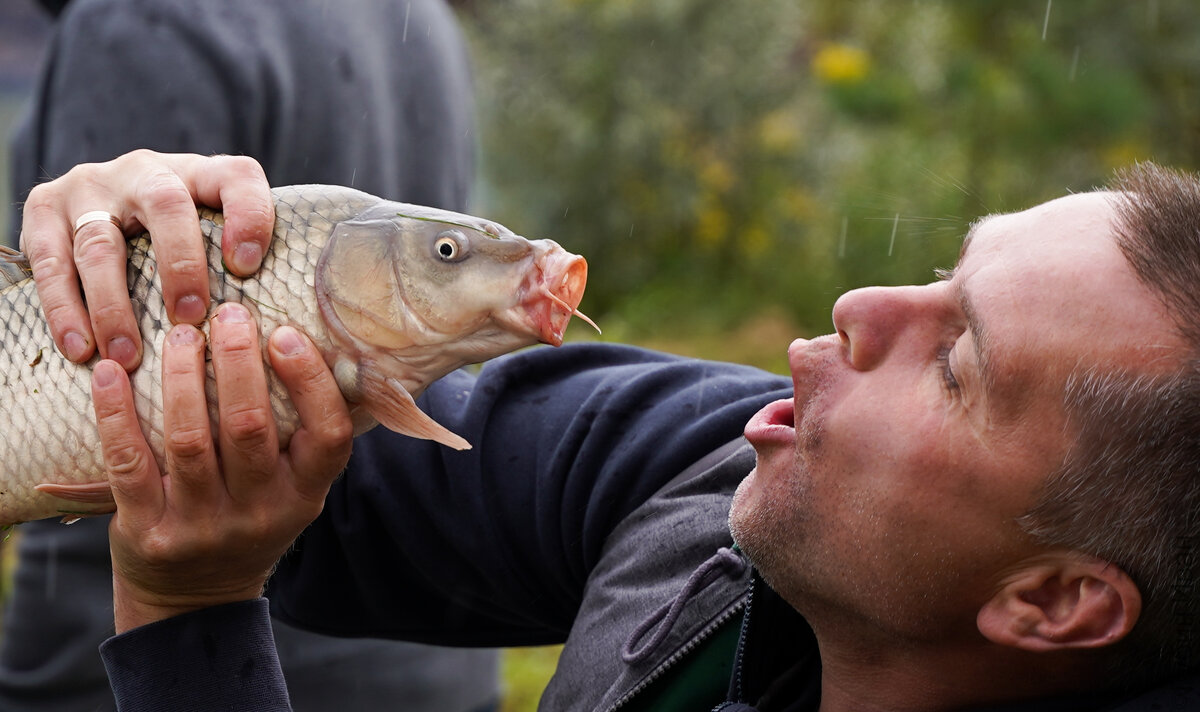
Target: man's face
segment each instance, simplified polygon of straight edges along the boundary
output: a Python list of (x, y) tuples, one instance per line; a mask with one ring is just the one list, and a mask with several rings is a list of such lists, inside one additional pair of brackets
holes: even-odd
[(745, 428), (758, 454), (757, 468), (738, 488), (730, 517), (732, 533), (772, 586), (817, 625), (831, 618), (862, 622), (889, 633), (918, 639), (975, 634), (975, 615), (1013, 566), (1039, 551), (1014, 521), (1034, 503), (1039, 487), (1060, 462), (1070, 440), (1061, 403), (1068, 374), (1091, 365), (1137, 366), (1167, 357), (1178, 342), (1164, 308), (1136, 278), (1114, 242), (1113, 213), (1105, 193), (1064, 197), (1024, 212), (988, 218), (973, 228), (952, 277), (929, 285), (855, 290), (841, 297), (832, 312), (837, 334), (792, 344), (788, 355), (797, 398), (766, 406)]

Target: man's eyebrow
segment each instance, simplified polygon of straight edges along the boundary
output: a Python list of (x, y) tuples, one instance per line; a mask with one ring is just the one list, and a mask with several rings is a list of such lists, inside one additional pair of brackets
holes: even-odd
[(981, 380), (985, 393), (994, 394), (996, 385), (991, 357), (992, 352), (989, 334), (980, 316), (975, 304), (970, 297), (961, 280), (954, 285), (955, 296), (967, 323), (967, 327), (972, 335), (972, 340)]
[(980, 227), (988, 216), (984, 216), (976, 219), (971, 223), (965, 236), (959, 252), (958, 260), (960, 263), (965, 256), (973, 239), (975, 238)]
[(944, 268), (936, 268), (934, 271), (939, 280), (946, 281), (950, 281), (953, 277), (959, 266), (965, 257), (972, 241), (976, 235), (979, 228), (987, 217), (977, 219), (971, 223), (960, 247), (959, 254), (954, 267), (948, 269)]
[[(991, 351), (989, 338), (983, 322), (980, 318), (974, 303), (964, 288), (960, 279), (953, 286), (954, 297), (965, 317), (968, 329), (971, 333), (980, 377), (985, 393), (993, 393), (995, 388), (994, 374), (990, 358)], [(949, 282), (954, 281), (955, 274), (958, 270), (981, 226), (987, 220), (986, 216), (972, 222), (964, 238), (955, 267), (949, 270), (941, 269), (935, 271), (940, 280)]]

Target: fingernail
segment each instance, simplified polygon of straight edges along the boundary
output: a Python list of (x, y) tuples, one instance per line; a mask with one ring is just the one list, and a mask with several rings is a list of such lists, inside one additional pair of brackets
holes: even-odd
[(88, 344), (86, 339), (78, 332), (67, 332), (63, 338), (65, 354), (70, 361), (81, 361), (86, 357), (88, 349)]
[(173, 327), (168, 334), (168, 342), (174, 345), (185, 345), (197, 343), (198, 339), (198, 331), (193, 327), (185, 325), (178, 325)]
[(250, 320), (249, 312), (242, 305), (235, 303), (226, 303), (221, 306), (217, 313), (217, 319), (223, 323), (244, 323)]
[(97, 363), (93, 371), (93, 382), (95, 386), (103, 388), (111, 385), (116, 382), (117, 374), (117, 369), (110, 361), (102, 361)]
[(277, 349), (284, 355), (293, 356), (299, 354), (304, 350), (305, 346), (304, 342), (297, 331), (293, 328), (284, 326), (277, 329), (275, 333), (274, 339)]
[(135, 346), (129, 338), (124, 336), (113, 337), (108, 343), (107, 357), (120, 363), (127, 368), (135, 364), (137, 360), (137, 351)]
[(258, 243), (254, 242), (242, 242), (236, 247), (232, 258), (234, 270), (243, 275), (249, 275), (258, 269), (261, 263), (262, 257), (262, 249)]
[(185, 295), (176, 302), (174, 315), (176, 323), (184, 323), (195, 324), (201, 321), (205, 316), (207, 311), (205, 302), (198, 295)]

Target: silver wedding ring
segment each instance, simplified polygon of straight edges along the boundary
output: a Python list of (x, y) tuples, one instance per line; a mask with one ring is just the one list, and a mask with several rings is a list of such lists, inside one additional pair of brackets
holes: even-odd
[(116, 226), (118, 230), (123, 231), (123, 225), (119, 219), (106, 211), (100, 210), (85, 212), (75, 221), (73, 234), (77, 234), (84, 226), (93, 222), (109, 222)]

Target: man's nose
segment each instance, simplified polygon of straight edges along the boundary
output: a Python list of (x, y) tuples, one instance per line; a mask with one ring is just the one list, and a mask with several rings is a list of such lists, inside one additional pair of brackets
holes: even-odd
[(835, 304), (833, 310), (834, 325), (847, 351), (850, 365), (857, 370), (870, 370), (880, 365), (904, 332), (918, 323), (923, 315), (921, 294), (918, 287), (870, 287), (850, 291), (842, 295)]

